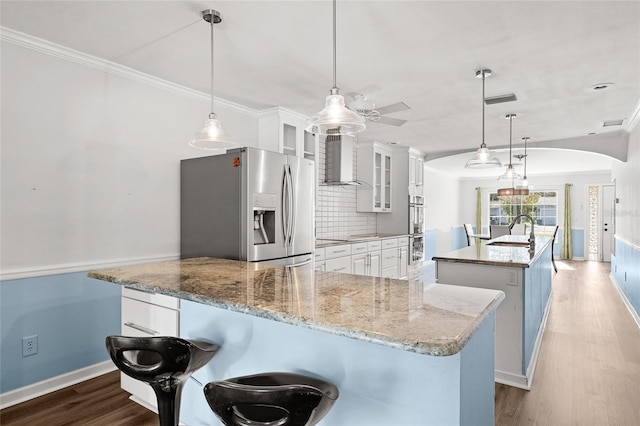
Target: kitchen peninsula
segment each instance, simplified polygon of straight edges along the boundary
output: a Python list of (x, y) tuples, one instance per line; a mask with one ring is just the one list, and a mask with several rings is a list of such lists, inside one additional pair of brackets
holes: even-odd
[(495, 311), (505, 296), (501, 291), (373, 277), (315, 271), (313, 265), (291, 268), (256, 263), (210, 258), (195, 258), (91, 271), (89, 277), (122, 285), (124, 290), (150, 292), (179, 299), (179, 337), (207, 340), (219, 344), (222, 348), (208, 365), (195, 373), (183, 391), (181, 421), (187, 424), (217, 424), (203, 396), (201, 383), (247, 374), (274, 371), (286, 371), (315, 376), (328, 380), (339, 388), (340, 397), (322, 423), (326, 425), (361, 425), (492, 424), (494, 420), (494, 335)]
[(544, 237), (536, 237), (532, 247), (528, 242), (528, 236), (518, 235), (506, 235), (489, 241), (485, 244), (474, 245), (433, 257), (436, 262), (436, 276), (438, 282), (455, 285), (492, 289), (503, 291), (507, 297), (497, 310), (496, 319), (496, 340), (495, 374), (497, 382), (530, 390), (551, 300), (552, 264), (552, 238)]

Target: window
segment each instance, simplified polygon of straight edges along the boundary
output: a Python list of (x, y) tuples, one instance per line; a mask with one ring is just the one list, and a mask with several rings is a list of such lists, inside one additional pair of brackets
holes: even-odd
[[(558, 223), (557, 217), (558, 195), (557, 191), (553, 191), (537, 192), (531, 191), (528, 196), (499, 197), (496, 193), (489, 193), (489, 223), (492, 225), (509, 225), (518, 214), (527, 214), (532, 217), (538, 227), (555, 227)], [(526, 219), (520, 219), (520, 223), (529, 223)], [(543, 231), (553, 232), (550, 228)]]

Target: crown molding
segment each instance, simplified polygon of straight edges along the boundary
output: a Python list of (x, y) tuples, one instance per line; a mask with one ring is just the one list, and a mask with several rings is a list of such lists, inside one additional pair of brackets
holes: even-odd
[[(91, 55), (21, 32), (0, 26), (0, 40), (10, 43), (90, 68), (153, 87), (170, 91), (204, 101), (210, 102), (211, 98), (209, 94), (180, 85), (111, 61)], [(237, 112), (257, 117), (259, 111), (228, 100), (215, 97), (216, 104)]]

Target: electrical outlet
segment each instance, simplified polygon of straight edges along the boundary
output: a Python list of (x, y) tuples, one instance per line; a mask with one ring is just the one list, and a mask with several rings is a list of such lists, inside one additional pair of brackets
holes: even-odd
[(31, 335), (33, 336), (22, 337), (22, 356), (25, 357), (37, 354), (38, 352), (38, 335)]
[(517, 278), (516, 271), (514, 270), (507, 272), (507, 285), (515, 286), (519, 285), (517, 283)]

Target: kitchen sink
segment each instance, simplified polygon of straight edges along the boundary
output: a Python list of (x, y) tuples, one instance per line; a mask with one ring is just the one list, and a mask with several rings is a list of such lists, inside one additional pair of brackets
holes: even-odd
[(521, 247), (529, 247), (529, 242), (525, 242), (505, 241), (493, 241), (495, 242), (490, 242), (485, 245), (500, 246)]

